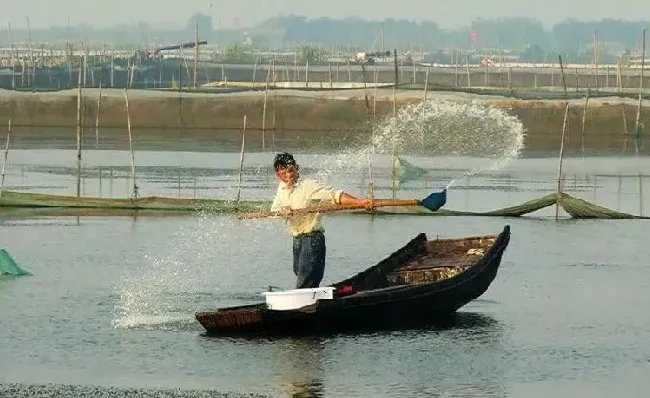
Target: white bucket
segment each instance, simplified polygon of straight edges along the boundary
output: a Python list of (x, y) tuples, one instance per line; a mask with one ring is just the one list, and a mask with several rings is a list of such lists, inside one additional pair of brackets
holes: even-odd
[(291, 290), (272, 292), (263, 292), (262, 295), (266, 297), (266, 302), (269, 308), (275, 310), (289, 310), (299, 308), (316, 303), (317, 300), (322, 299), (333, 299), (334, 287), (319, 287), (317, 288), (295, 289)]

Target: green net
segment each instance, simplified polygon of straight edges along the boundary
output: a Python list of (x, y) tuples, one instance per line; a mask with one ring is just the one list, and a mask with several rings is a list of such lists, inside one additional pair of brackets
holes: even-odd
[[(11, 214), (10, 209), (49, 209), (58, 211), (62, 214), (71, 214), (70, 211), (83, 211), (89, 215), (110, 215), (109, 211), (123, 211), (128, 210), (150, 212), (157, 214), (183, 214), (196, 211), (207, 211), (211, 213), (233, 213), (256, 211), (269, 211), (270, 201), (235, 201), (200, 199), (183, 199), (159, 197), (150, 197), (134, 199), (91, 198), (3, 191), (0, 201), (0, 211), (4, 214)], [(551, 193), (542, 197), (504, 208), (481, 212), (461, 211), (443, 208), (433, 212), (421, 206), (387, 207), (377, 208), (376, 214), (394, 214), (440, 216), (522, 217), (556, 204), (574, 219), (646, 219), (650, 217), (639, 216), (610, 209), (564, 193), (559, 194)], [(356, 213), (367, 213), (363, 211), (350, 210)]]
[(143, 197), (135, 199), (123, 198), (78, 197), (72, 196), (17, 192), (13, 191), (3, 191), (0, 200), (0, 207), (35, 207), (79, 208), (116, 209), (149, 210), (182, 211), (197, 211), (204, 210), (229, 213), (243, 211), (253, 211), (267, 205), (267, 201), (242, 201), (211, 199), (195, 199), (160, 197)]
[(517, 205), (484, 212), (458, 211), (443, 209), (433, 212), (421, 207), (385, 208), (376, 209), (378, 214), (408, 214), (440, 216), (481, 216), (504, 217), (521, 217), (533, 213), (537, 211), (557, 204), (568, 214), (575, 219), (648, 219), (649, 217), (633, 215), (628, 213), (619, 212), (605, 207), (594, 204), (582, 199), (574, 197), (566, 193), (561, 193), (558, 201), (558, 196), (555, 192), (536, 199), (534, 199)]
[(416, 180), (425, 174), (425, 170), (424, 169), (409, 162), (401, 156), (396, 156), (395, 165), (397, 173), (396, 173), (400, 183), (404, 183), (410, 181)]
[(638, 216), (626, 213), (619, 212), (608, 208), (591, 203), (585, 200), (573, 197), (567, 194), (563, 194), (560, 199), (559, 204), (572, 218), (587, 219), (646, 219), (650, 217)]
[(4, 249), (0, 249), (0, 275), (20, 276), (31, 275), (31, 273), (20, 266), (15, 261), (8, 252)]

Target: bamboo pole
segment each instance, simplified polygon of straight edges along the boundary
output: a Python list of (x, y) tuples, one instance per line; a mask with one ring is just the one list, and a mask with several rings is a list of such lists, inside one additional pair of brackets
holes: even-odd
[(114, 60), (115, 59), (114, 50), (111, 50), (111, 65), (110, 80), (111, 88), (114, 88), (115, 85), (114, 82), (115, 75)]
[(598, 31), (594, 30), (593, 35), (593, 68), (592, 73), (595, 77), (595, 90), (597, 94), (598, 92), (599, 86), (598, 65), (598, 60), (597, 39), (597, 32)]
[(393, 123), (392, 121), (393, 133), (391, 138), (392, 144), (392, 149), (391, 158), (392, 162), (391, 169), (391, 184), (392, 198), (395, 199), (396, 197), (396, 151), (395, 138), (396, 116), (396, 89), (399, 83), (398, 76), (397, 57), (397, 53), (394, 49), (395, 80), (393, 87), (392, 103), (393, 113)]
[(34, 88), (35, 81), (34, 83), (35, 77), (35, 66), (33, 50), (31, 33), (30, 18), (26, 17), (27, 26), (28, 30), (29, 54), (30, 60), (31, 74), (30, 74), (28, 66), (27, 70), (28, 76), (28, 80), (33, 92)]
[(641, 172), (638, 173), (639, 179), (638, 179), (639, 199), (639, 214), (642, 218), (643, 216), (643, 177), (641, 173)]
[(129, 107), (128, 94), (126, 86), (124, 90), (125, 107), (127, 119), (127, 127), (129, 142), (129, 147), (131, 158), (131, 162), (132, 186), (132, 198), (137, 200), (138, 196), (138, 188), (136, 182), (136, 176), (134, 155), (132, 138), (131, 123)]
[(467, 87), (470, 92), (471, 90), (471, 76), (470, 67), (469, 52), (467, 52), (466, 55), (466, 59), (467, 65), (466, 63), (467, 82)]
[(562, 58), (561, 54), (558, 54), (558, 56), (560, 67), (561, 74), (563, 86), (564, 94), (566, 98), (567, 95), (567, 88), (566, 79), (564, 71), (564, 67), (563, 65)]
[(15, 50), (12, 35), (12, 31), (11, 24), (9, 21), (8, 26), (8, 32), (10, 44), (11, 52), (11, 61), (12, 83), (12, 88), (15, 88), (16, 84), (15, 77), (15, 67), (16, 63)]
[(2, 193), (4, 186), (5, 175), (6, 169), (6, 165), (8, 157), (9, 146), (10, 142), (11, 128), (11, 124), (12, 120), (10, 119), (9, 118), (7, 125), (7, 136), (5, 150), (3, 163), (1, 176), (0, 189), (0, 197), (2, 197)]
[(101, 105), (102, 95), (102, 88), (103, 84), (102, 83), (103, 77), (104, 76), (100, 77), (99, 86), (98, 98), (97, 103), (97, 107), (95, 125), (96, 145), (96, 149), (99, 149), (99, 122)]
[(265, 86), (263, 103), (262, 120), (262, 148), (265, 153), (266, 149), (266, 143), (265, 141), (266, 137), (266, 124), (267, 102), (268, 92), (269, 86), (269, 82), (271, 75), (271, 66), (269, 63), (269, 69), (268, 67), (266, 82)]
[(80, 60), (80, 69), (78, 75), (78, 84), (77, 107), (77, 130), (76, 134), (77, 144), (77, 172), (76, 195), (79, 198), (81, 194), (81, 174), (82, 152), (83, 123), (82, 120), (82, 71), (83, 61)]
[[(423, 102), (423, 108), (422, 115), (424, 121), (424, 105), (426, 104), (427, 100), (428, 91), (428, 87), (430, 68), (428, 67), (427, 66), (425, 78), (425, 83), (422, 104)], [(424, 151), (425, 145), (424, 146), (425, 140), (425, 132), (423, 126), (420, 128), (421, 136), (421, 151), (423, 156), (425, 151), (425, 149)]]
[(556, 206), (555, 219), (558, 220), (559, 216), (559, 208), (561, 199), (562, 189), (562, 171), (563, 157), (566, 129), (567, 122), (569, 109), (569, 103), (567, 100), (565, 111), (562, 130), (560, 150), (559, 157), (558, 174), (557, 185), (556, 202)]
[(588, 105), (590, 97), (590, 91), (588, 88), (585, 99), (585, 103), (583, 111), (582, 123), (581, 134), (581, 146), (582, 156), (584, 160), (585, 143), (584, 139), (586, 123), (587, 119), (587, 113)]
[[(373, 100), (373, 122), (377, 121), (376, 120), (376, 106), (377, 102), (378, 86), (378, 69), (376, 68), (375, 67), (374, 78)], [(374, 142), (374, 128), (373, 130), (373, 144)]]
[(332, 73), (332, 66), (331, 62), (328, 62), (328, 70), (329, 84), (329, 88), (331, 89), (333, 88)]
[(646, 36), (646, 31), (644, 28), (642, 31), (642, 57), (641, 64), (640, 79), (638, 101), (637, 111), (636, 115), (635, 132), (635, 153), (638, 158), (639, 146), (639, 142), (641, 138), (641, 130), (644, 128), (640, 122), (643, 96), (642, 98), (643, 88), (643, 84), (645, 60)]
[(195, 41), (194, 54), (193, 77), (193, 89), (196, 90), (198, 86), (198, 69), (199, 47), (199, 43), (198, 22), (198, 18), (195, 22)]
[(259, 57), (255, 57), (254, 68), (253, 66), (252, 85), (252, 89), (255, 89), (256, 83), (256, 78), (258, 66), (258, 60), (262, 59), (261, 58), (261, 54)]
[(242, 141), (240, 155), (239, 173), (238, 180), (238, 188), (237, 193), (236, 202), (240, 202), (242, 187), (242, 181), (243, 167), (245, 147), (245, 142), (246, 126), (247, 116), (245, 113), (244, 117), (242, 133)]
[(629, 136), (628, 123), (627, 115), (626, 113), (625, 104), (622, 105), (622, 111), (621, 109), (623, 123), (624, 131), (624, 141), (622, 149), (622, 152), (624, 155), (627, 149)]

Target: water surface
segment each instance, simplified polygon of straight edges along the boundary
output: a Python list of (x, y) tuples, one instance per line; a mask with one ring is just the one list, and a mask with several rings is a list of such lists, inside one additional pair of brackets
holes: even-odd
[[(279, 221), (244, 221), (208, 214), (179, 217), (31, 217), (0, 216), (0, 244), (35, 276), (0, 280), (0, 383), (19, 383), (20, 392), (44, 383), (98, 386), (104, 393), (118, 395), (112, 388), (136, 388), (161, 397), (154, 389), (192, 389), (272, 396), (318, 396), (330, 397), (511, 396), (646, 396), (650, 366), (650, 317), (645, 309), (650, 299), (649, 247), (646, 242), (647, 221), (553, 220), (554, 208), (524, 219), (337, 215), (326, 217), (328, 263), (324, 284), (337, 281), (376, 263), (421, 231), (432, 237), (456, 237), (500, 232), (506, 223), (512, 226), (512, 238), (498, 276), (484, 296), (462, 309), (455, 323), (445, 328), (314, 338), (259, 340), (209, 338), (193, 317), (196, 310), (258, 301), (269, 285), (292, 287), (290, 240)], [(555, 160), (518, 160), (505, 170), (485, 176), (459, 180), (451, 187), (448, 208), (479, 210), (503, 207), (553, 192)], [(575, 184), (565, 183), (571, 194), (617, 209), (638, 214), (644, 202), (638, 194), (638, 177), (624, 177), (642, 170), (643, 159), (578, 159), (568, 162), (567, 173), (575, 174)], [(5, 185), (30, 191), (73, 193), (75, 178), (66, 153), (16, 152)], [(194, 155), (183, 158), (182, 175), (204, 170), (205, 176), (197, 179), (197, 196), (214, 197), (235, 192), (237, 156)], [(153, 153), (140, 156), (142, 189), (152, 195), (174, 192), (174, 174), (164, 167), (182, 163), (178, 157)], [(275, 183), (264, 171), (271, 154), (249, 158), (245, 195), (272, 197)], [(406, 183), (398, 196), (415, 197), (449, 181), (459, 173), (450, 163), (443, 167), (430, 160), (431, 180)], [(366, 183), (352, 171), (326, 175), (333, 181), (359, 194)], [(122, 154), (97, 154), (87, 167), (123, 167)], [(127, 183), (115, 180), (113, 196), (125, 193)], [(305, 169), (327, 157), (305, 156)], [(63, 387), (48, 387), (55, 396), (69, 396)], [(86, 193), (100, 186), (87, 177)], [(181, 196), (189, 196), (194, 184), (182, 186)]]

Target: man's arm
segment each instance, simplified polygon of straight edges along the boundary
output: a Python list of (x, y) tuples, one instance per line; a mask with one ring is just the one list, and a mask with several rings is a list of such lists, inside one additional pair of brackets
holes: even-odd
[(369, 210), (373, 209), (372, 208), (372, 200), (364, 198), (358, 198), (351, 195), (345, 192), (342, 192), (340, 198), (340, 204), (345, 205), (360, 205), (365, 207)]
[(310, 194), (311, 199), (329, 201), (335, 204), (350, 205), (358, 205), (365, 206), (368, 210), (372, 210), (372, 202), (370, 199), (358, 198), (341, 190), (337, 190), (323, 184), (315, 182), (313, 188), (311, 195)]

